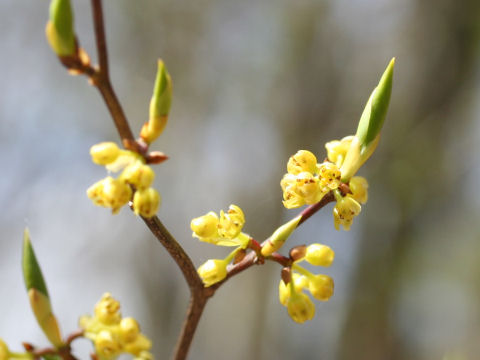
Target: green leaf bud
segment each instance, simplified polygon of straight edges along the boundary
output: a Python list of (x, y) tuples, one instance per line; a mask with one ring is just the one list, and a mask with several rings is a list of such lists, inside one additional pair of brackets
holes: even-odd
[(54, 52), (59, 56), (70, 56), (75, 54), (76, 47), (74, 30), (73, 27), (73, 14), (70, 0), (52, 0), (50, 6), (50, 21), (47, 23), (46, 32), (47, 39)]
[(373, 91), (367, 103), (360, 119), (356, 134), (353, 138), (341, 168), (342, 177), (342, 181), (346, 182), (351, 178), (371, 155), (378, 144), (380, 134), (386, 115), (391, 95), (393, 79), (393, 72), (395, 61), (393, 57), (381, 78), (378, 85)]

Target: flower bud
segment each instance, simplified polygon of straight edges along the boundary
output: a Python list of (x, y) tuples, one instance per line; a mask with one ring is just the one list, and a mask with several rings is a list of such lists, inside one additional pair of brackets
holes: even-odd
[(329, 247), (325, 245), (321, 244), (312, 244), (307, 247), (305, 258), (306, 261), (311, 264), (317, 266), (323, 266), (327, 267), (330, 266), (334, 259), (334, 251)]
[(137, 190), (134, 195), (133, 203), (133, 207), (135, 214), (139, 215), (146, 218), (152, 218), (156, 213), (160, 204), (160, 195), (155, 189), (151, 188), (141, 190)]
[(221, 281), (226, 278), (227, 274), (227, 263), (225, 260), (215, 259), (210, 259), (197, 269), (199, 275), (202, 279), (205, 286), (208, 287), (216, 283)]
[(364, 204), (367, 202), (368, 198), (368, 184), (367, 180), (363, 177), (357, 176), (355, 176), (351, 178), (349, 183), (349, 187), (352, 193), (352, 195), (351, 195), (354, 199), (360, 203)]
[(52, 0), (50, 6), (50, 21), (47, 23), (46, 32), (47, 39), (54, 52), (59, 56), (71, 56), (75, 54), (76, 47), (73, 26), (73, 15), (70, 0)]
[(125, 168), (122, 173), (120, 177), (124, 180), (130, 184), (134, 185), (138, 190), (142, 190), (148, 188), (152, 183), (154, 179), (155, 174), (151, 167), (142, 163), (141, 161), (136, 161)]
[(123, 181), (119, 179), (115, 179), (111, 177), (108, 177), (103, 180), (103, 189), (102, 193), (106, 206), (112, 208), (112, 213), (117, 213), (123, 205), (124, 206), (131, 199), (132, 193), (130, 186)]
[(327, 301), (333, 295), (334, 289), (334, 283), (332, 278), (326, 275), (320, 274), (309, 278), (308, 288), (314, 298), (321, 301)]
[(95, 306), (94, 310), (95, 316), (100, 322), (106, 325), (110, 325), (119, 324), (121, 320), (120, 308), (120, 304), (117, 300), (112, 297), (110, 293), (105, 293), (100, 300)]
[(105, 358), (110, 359), (115, 357), (119, 354), (121, 350), (121, 346), (117, 340), (110, 331), (106, 330), (101, 330), (96, 336), (94, 341), (95, 347), (97, 353), (101, 358)]
[[(294, 286), (297, 293), (301, 292), (305, 288), (308, 286), (308, 280), (306, 276), (297, 273), (293, 273), (291, 281), (293, 281)], [(280, 280), (279, 287), (279, 300), (282, 305), (287, 306), (287, 301), (291, 294), (291, 290), (290, 285), (285, 283), (283, 280)]]
[(313, 318), (315, 314), (315, 306), (307, 294), (295, 292), (289, 297), (286, 304), (288, 313), (293, 320), (298, 323), (302, 323)]
[(297, 153), (290, 157), (287, 166), (287, 172), (291, 174), (296, 175), (302, 172), (308, 172), (312, 174), (316, 172), (316, 168), (317, 160), (315, 156), (312, 152), (305, 150), (299, 150)]
[(111, 163), (116, 160), (120, 153), (120, 150), (117, 145), (113, 142), (102, 142), (91, 147), (90, 154), (94, 163), (100, 165), (106, 165)]
[(215, 212), (210, 212), (205, 215), (195, 218), (192, 220), (190, 225), (193, 232), (193, 236), (202, 239), (208, 239), (215, 238), (219, 237), (217, 227), (219, 220)]
[(142, 334), (139, 334), (133, 342), (128, 343), (124, 344), (124, 350), (127, 352), (136, 356), (140, 356), (143, 352), (149, 351), (152, 346), (152, 343), (149, 338)]
[(120, 335), (123, 341), (127, 343), (134, 341), (136, 339), (140, 332), (140, 328), (138, 323), (135, 319), (131, 317), (126, 317), (128, 318), (123, 318), (120, 323)]

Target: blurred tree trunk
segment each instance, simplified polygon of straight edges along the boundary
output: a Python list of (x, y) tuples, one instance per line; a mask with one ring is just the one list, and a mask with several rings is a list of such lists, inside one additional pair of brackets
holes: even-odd
[[(338, 359), (363, 359), (374, 360), (419, 358), (405, 347), (397, 333), (392, 318), (392, 312), (403, 261), (413, 243), (413, 231), (417, 221), (438, 206), (444, 207), (444, 211), (449, 211), (445, 198), (455, 201), (454, 193), (455, 189), (451, 182), (453, 169), (442, 161), (445, 154), (445, 141), (454, 141), (455, 128), (464, 125), (461, 118), (457, 118), (454, 123), (448, 123), (448, 111), (454, 106), (456, 98), (463, 86), (467, 85), (472, 73), (477, 48), (480, 2), (476, 0), (459, 2), (451, 0), (417, 2), (414, 16), (406, 31), (413, 33), (409, 50), (404, 52), (412, 55), (411, 66), (419, 72), (410, 78), (418, 82), (406, 85), (413, 90), (399, 104), (415, 104), (416, 108), (405, 108), (405, 114), (400, 118), (401, 111), (396, 111), (397, 116), (388, 118), (387, 126), (394, 130), (390, 132), (395, 138), (383, 137), (378, 155), (382, 157), (377, 173), (370, 177), (372, 188), (377, 184), (381, 184), (394, 200), (391, 212), (397, 212), (396, 230), (388, 233), (386, 226), (382, 226), (382, 220), (389, 214), (374, 208), (375, 204), (367, 204), (365, 229), (361, 241), (351, 298), (347, 311), (342, 337), (339, 342)], [(392, 104), (399, 103), (394, 88)], [(439, 203), (437, 194), (442, 194), (444, 203)], [(404, 158), (402, 165), (394, 158)], [(444, 134), (453, 134), (449, 138)]]

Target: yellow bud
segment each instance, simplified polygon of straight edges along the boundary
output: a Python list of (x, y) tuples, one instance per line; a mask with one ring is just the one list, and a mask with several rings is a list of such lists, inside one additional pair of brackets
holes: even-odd
[(325, 144), (325, 146), (327, 153), (328, 160), (334, 163), (339, 167), (342, 165), (351, 143), (354, 136), (347, 136), (340, 140), (334, 140), (329, 142)]
[(227, 263), (225, 260), (215, 259), (210, 259), (197, 269), (199, 275), (202, 279), (205, 286), (208, 287), (216, 283), (221, 281), (226, 278), (227, 274)]
[(9, 349), (8, 348), (4, 341), (0, 338), (0, 360), (8, 360), (10, 355)]
[(290, 298), (287, 301), (287, 307), (288, 313), (293, 320), (298, 323), (302, 323), (313, 318), (315, 313), (315, 306), (311, 300), (307, 295), (303, 293), (298, 293), (296, 292), (291, 294)]
[(98, 355), (102, 358), (110, 359), (114, 358), (119, 354), (121, 350), (121, 346), (117, 340), (111, 332), (107, 330), (102, 330), (96, 335), (94, 342), (96, 351)]
[(321, 301), (327, 301), (333, 295), (334, 289), (334, 283), (332, 278), (326, 275), (319, 274), (309, 278), (309, 283), (308, 288), (314, 298)]
[(133, 185), (140, 190), (148, 188), (152, 183), (154, 179), (155, 174), (151, 167), (142, 163), (141, 161), (136, 161), (125, 168), (120, 177), (127, 182)]
[(123, 341), (128, 343), (133, 341), (136, 339), (140, 332), (140, 328), (138, 323), (135, 319), (131, 317), (126, 317), (128, 318), (123, 318), (120, 323), (120, 335)]
[(309, 151), (305, 150), (299, 150), (295, 155), (291, 156), (287, 164), (287, 171), (291, 174), (296, 175), (302, 172), (308, 172), (312, 174), (316, 172), (316, 168), (317, 160), (314, 154)]
[[(287, 306), (287, 301), (291, 295), (291, 289), (289, 284), (285, 284), (284, 280), (280, 280), (279, 287), (279, 301), (283, 306)], [(300, 292), (308, 286), (308, 280), (306, 276), (297, 273), (293, 273), (292, 278), (296, 292)]]
[(148, 189), (137, 190), (134, 195), (133, 203), (133, 207), (135, 214), (139, 215), (146, 218), (150, 218), (155, 215), (159, 207), (161, 199), (159, 193), (155, 189), (151, 188), (146, 188)]
[(217, 226), (219, 235), (223, 238), (229, 239), (233, 239), (239, 235), (242, 229), (245, 222), (244, 214), (240, 207), (234, 205), (230, 205), (228, 212), (224, 214), (223, 209), (220, 213), (220, 218), (219, 222)]
[(123, 205), (125, 205), (131, 199), (132, 193), (130, 186), (123, 181), (118, 179), (115, 179), (111, 177), (108, 177), (103, 180), (103, 198), (105, 202), (106, 206), (112, 208), (112, 213), (117, 213)]
[(261, 254), (266, 257), (271, 255), (274, 252), (281, 248), (290, 235), (294, 231), (298, 224), (301, 219), (300, 215), (279, 227), (275, 231), (267, 241), (265, 245), (261, 248)]
[(141, 334), (139, 334), (133, 342), (128, 343), (124, 345), (124, 350), (129, 353), (134, 354), (132, 355), (139, 356), (143, 352), (147, 351), (152, 347), (152, 343), (145, 335)]
[(94, 163), (100, 165), (106, 165), (111, 163), (116, 160), (120, 153), (120, 150), (117, 145), (113, 142), (102, 142), (91, 147), (90, 154)]
[(110, 293), (105, 293), (100, 300), (95, 306), (94, 310), (96, 318), (102, 323), (106, 325), (110, 325), (119, 324), (121, 319), (120, 308), (120, 304), (117, 300), (112, 297)]
[(333, 163), (328, 162), (324, 162), (318, 166), (318, 170), (322, 187), (326, 187), (330, 190), (334, 190), (340, 185), (341, 173), (338, 167)]
[(217, 226), (219, 222), (218, 216), (214, 212), (210, 212), (205, 215), (195, 218), (192, 220), (190, 225), (193, 232), (193, 236), (202, 239), (208, 239), (217, 238), (218, 236)]
[(306, 255), (305, 256), (305, 260), (309, 263), (316, 266), (323, 266), (327, 267), (330, 266), (334, 259), (334, 251), (329, 247), (325, 245), (321, 244), (312, 244), (307, 247)]
[(361, 205), (354, 199), (350, 196), (347, 195), (346, 197), (342, 197), (338, 199), (336, 205), (333, 210), (334, 222), (335, 230), (339, 230), (341, 224), (347, 232), (348, 231), (353, 221), (353, 218), (358, 215), (361, 211)]
[(105, 200), (103, 193), (104, 183), (104, 179), (103, 179), (99, 181), (90, 186), (87, 190), (87, 194), (88, 198), (90, 198), (95, 205), (100, 206), (106, 207), (108, 206)]
[(363, 177), (357, 176), (355, 176), (350, 179), (349, 185), (351, 192), (352, 190), (352, 194), (351, 196), (357, 201), (363, 204), (367, 203), (368, 197), (368, 184), (367, 180)]

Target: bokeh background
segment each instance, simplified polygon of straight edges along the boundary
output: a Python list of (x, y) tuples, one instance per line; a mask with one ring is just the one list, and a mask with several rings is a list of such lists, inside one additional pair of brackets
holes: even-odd
[[(317, 303), (316, 319), (303, 325), (294, 324), (276, 298), (280, 269), (276, 263), (250, 269), (224, 286), (209, 303), (191, 349), (190, 359), (366, 359), (458, 359), (480, 359), (480, 198), (478, 194), (480, 125), (480, 2), (476, 0), (321, 0), (196, 0), (119, 0), (104, 2), (113, 83), (136, 133), (146, 119), (158, 56), (164, 59), (174, 80), (174, 99), (169, 126), (153, 148), (170, 154), (170, 160), (158, 167), (155, 185), (164, 198), (158, 215), (191, 255), (197, 267), (207, 259), (223, 257), (228, 251), (191, 239), (189, 220), (211, 210), (226, 209), (231, 202), (245, 209), (247, 232), (262, 241), (278, 226), (298, 212), (283, 210), (279, 183), (290, 155), (304, 148), (324, 157), (324, 143), (353, 133), (366, 100), (392, 56), (397, 56), (392, 100), (379, 148), (360, 172), (370, 183), (370, 198), (350, 232), (334, 231), (330, 205), (302, 226), (290, 241), (291, 245), (322, 241), (336, 250), (335, 263), (323, 272), (335, 277), (335, 296), (327, 303)], [(24, 226), (28, 226), (46, 277), (55, 310), (65, 332), (76, 330), (78, 315), (91, 312), (102, 293), (109, 290), (121, 301), (123, 314), (136, 317), (153, 341), (157, 359), (169, 358), (188, 302), (188, 290), (178, 269), (143, 224), (126, 209), (116, 216), (91, 204), (84, 190), (105, 175), (104, 169), (91, 163), (87, 149), (98, 141), (119, 140), (99, 93), (82, 78), (68, 76), (48, 47), (43, 34), (48, 12), (48, 0), (1, 0), (0, 7), (0, 162), (4, 168), (0, 177), (0, 334), (14, 350), (27, 340), (39, 345), (47, 345), (29, 309), (20, 267), (21, 242)], [(77, 34), (83, 47), (95, 58), (90, 4), (86, 1), (74, 1)], [(85, 360), (91, 345), (83, 339), (75, 343), (76, 353)]]

